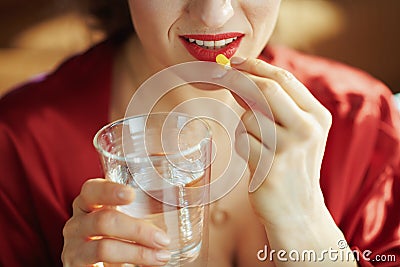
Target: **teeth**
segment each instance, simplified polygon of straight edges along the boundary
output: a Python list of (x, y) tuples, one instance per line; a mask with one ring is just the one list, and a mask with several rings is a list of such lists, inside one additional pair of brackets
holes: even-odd
[(229, 44), (229, 43), (233, 42), (233, 38), (230, 38), (225, 40), (225, 44)]
[(214, 41), (209, 41), (199, 40), (191, 38), (188, 38), (187, 41), (191, 42), (189, 43), (194, 43), (207, 49), (218, 49), (222, 48), (236, 40), (237, 40), (238, 37), (233, 37), (235, 38), (231, 38)]
[(224, 39), (222, 40), (215, 41), (215, 46), (223, 46), (227, 43), (226, 42)]
[(204, 41), (204, 46), (209, 47), (214, 47), (215, 45), (214, 46), (215, 42), (213, 41)]

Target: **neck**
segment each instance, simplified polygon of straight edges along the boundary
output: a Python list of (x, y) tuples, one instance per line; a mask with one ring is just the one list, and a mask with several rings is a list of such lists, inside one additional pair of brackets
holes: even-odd
[(127, 39), (121, 46), (114, 59), (113, 74), (113, 79), (111, 87), (111, 107), (109, 116), (111, 120), (122, 118), (125, 114), (126, 108), (132, 96), (142, 83), (155, 73), (163, 68), (159, 64), (155, 64), (155, 60), (146, 54), (139, 40), (136, 35), (134, 35)]

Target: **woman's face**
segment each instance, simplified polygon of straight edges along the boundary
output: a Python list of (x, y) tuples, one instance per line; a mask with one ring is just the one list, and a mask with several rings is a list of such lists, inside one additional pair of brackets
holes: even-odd
[(216, 54), (224, 54), (229, 58), (234, 55), (244, 57), (257, 57), (268, 41), (275, 26), (281, 0), (163, 0), (129, 0), (131, 14), (136, 33), (139, 38), (148, 59), (163, 66), (168, 66), (188, 61), (198, 60), (215, 61)]

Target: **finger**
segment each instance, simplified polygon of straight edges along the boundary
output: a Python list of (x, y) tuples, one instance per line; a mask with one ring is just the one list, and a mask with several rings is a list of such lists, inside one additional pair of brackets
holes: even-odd
[(85, 215), (84, 219), (80, 216), (68, 223), (68, 230), (65, 234), (67, 238), (75, 236), (94, 237), (112, 237), (138, 243), (151, 248), (165, 248), (170, 242), (169, 237), (160, 229), (151, 223), (140, 219), (134, 218), (128, 215), (113, 209), (105, 208)]
[(131, 187), (124, 185), (118, 184), (104, 179), (98, 178), (100, 179), (92, 179), (85, 182), (82, 187), (80, 195), (74, 200), (73, 205), (73, 209), (74, 215), (82, 213), (87, 213), (95, 210), (102, 206), (107, 205), (122, 205), (130, 203), (134, 198), (134, 191)]
[(103, 238), (103, 239), (94, 240), (84, 243), (81, 249), (82, 253), (78, 254), (75, 260), (78, 266), (101, 262), (115, 264), (130, 263), (138, 265), (159, 266), (164, 265), (170, 260), (170, 251), (147, 248), (138, 244), (125, 242), (120, 240)]
[(297, 124), (298, 119), (304, 112), (276, 81), (263, 77), (255, 76), (255, 75), (237, 71), (233, 71), (228, 74), (230, 82), (234, 84), (235, 90), (231, 92), (237, 103), (247, 110), (257, 110), (272, 120), (274, 120), (281, 125), (288, 127)]
[(231, 93), (234, 98), (239, 105), (246, 110), (249, 110), (253, 108), (251, 107), (255, 105), (253, 105), (250, 106), (250, 100), (245, 100), (239, 95), (235, 92), (233, 91), (231, 91)]
[(264, 182), (268, 174), (273, 162), (274, 156), (274, 152), (262, 144), (253, 136), (249, 134), (245, 133), (239, 133), (236, 138), (235, 147), (237, 152), (248, 164), (251, 175), (251, 179), (249, 183), (249, 192), (253, 192), (257, 190)]
[(242, 107), (247, 110), (252, 109), (256, 109), (258, 110), (267, 116), (272, 117), (271, 113), (267, 104), (265, 97), (259, 88), (252, 79), (248, 75), (243, 72), (239, 71), (235, 69), (232, 69), (227, 72), (225, 76), (221, 79), (226, 88), (230, 90), (231, 93), (237, 102)]
[(267, 103), (271, 111), (274, 120), (281, 125), (287, 127), (292, 127), (297, 124), (301, 115), (302, 117), (305, 113), (287, 93), (276, 81), (266, 78), (264, 78), (249, 74), (248, 76), (252, 79), (264, 96)]
[(242, 116), (242, 121), (246, 130), (248, 134), (252, 135), (255, 138), (261, 143), (269, 149), (273, 151), (275, 150), (277, 143), (277, 137), (284, 139), (283, 137), (286, 133), (285, 129), (278, 125), (268, 118), (264, 116), (258, 111), (246, 111)]
[(288, 71), (278, 67), (269, 64), (262, 60), (250, 58), (246, 60), (238, 60), (239, 64), (233, 64), (237, 61), (233, 59), (232, 67), (233, 67), (239, 70), (245, 71), (251, 74), (267, 78), (274, 80), (280, 84), (280, 85), (296, 103), (300, 108), (306, 111), (312, 111), (321, 107), (321, 105), (311, 93), (300, 81), (295, 78), (295, 76)]

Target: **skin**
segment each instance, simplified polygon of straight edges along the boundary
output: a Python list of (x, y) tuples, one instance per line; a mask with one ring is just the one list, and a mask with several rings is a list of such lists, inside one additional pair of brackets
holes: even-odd
[[(130, 0), (131, 13), (137, 36), (132, 38), (124, 45), (120, 55), (116, 57), (110, 120), (121, 117), (134, 89), (151, 75), (165, 67), (194, 59), (185, 49), (178, 38), (179, 34), (198, 33), (215, 33), (238, 31), (246, 34), (237, 53), (231, 62), (232, 67), (243, 72), (256, 83), (270, 105), (275, 122), (261, 114), (261, 120), (257, 122), (254, 115), (246, 106), (242, 104), (242, 119), (247, 132), (237, 132), (235, 148), (239, 154), (244, 154), (243, 139), (250, 137), (249, 176), (253, 175), (260, 159), (274, 156), (274, 161), (267, 178), (258, 190), (252, 193), (247, 192), (247, 179), (242, 179), (239, 185), (219, 202), (219, 208), (224, 209), (229, 218), (221, 224), (216, 223), (210, 224), (209, 266), (356, 266), (356, 262), (329, 262), (328, 258), (323, 262), (257, 261), (257, 251), (267, 245), (272, 249), (289, 251), (295, 248), (299, 251), (313, 249), (319, 254), (324, 250), (337, 247), (338, 240), (344, 239), (325, 206), (319, 183), (319, 173), (327, 137), (331, 123), (331, 115), (291, 73), (255, 59), (268, 41), (275, 25), (280, 2), (276, 0), (191, 0), (173, 0), (169, 1), (149, 0)], [(118, 212), (114, 206), (134, 202), (134, 193), (130, 188), (101, 179), (91, 179), (86, 182), (73, 204), (73, 215), (64, 228), (64, 247), (62, 257), (64, 266), (89, 266), (97, 262), (105, 262), (107, 266), (121, 266), (126, 263), (148, 266), (164, 265), (169, 259), (165, 248), (169, 240), (162, 231), (147, 223)], [(270, 140), (260, 138), (275, 127), (277, 138), (275, 155), (268, 149)], [(176, 95), (172, 94), (161, 105), (161, 109), (171, 109), (170, 103), (176, 101)], [(229, 104), (232, 98), (228, 91), (215, 96)], [(196, 97), (199, 93), (192, 95), (188, 93), (187, 98)], [(210, 95), (209, 90), (199, 94)], [(132, 67), (128, 72), (127, 64)]]

